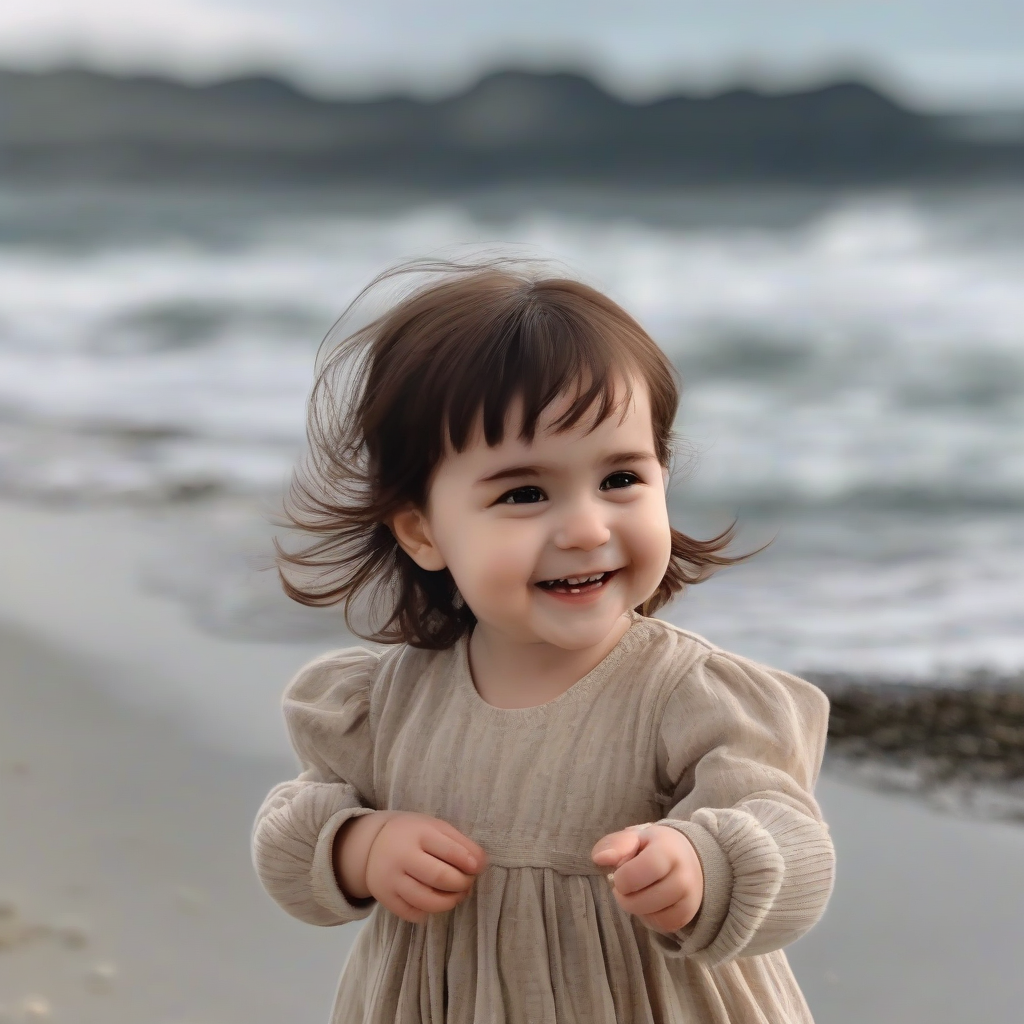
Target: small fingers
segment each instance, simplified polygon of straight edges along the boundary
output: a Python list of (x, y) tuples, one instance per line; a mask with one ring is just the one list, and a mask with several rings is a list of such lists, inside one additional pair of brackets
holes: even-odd
[(439, 892), (420, 882), (409, 875), (404, 875), (395, 886), (395, 891), (398, 896), (416, 910), (422, 911), (428, 914), (444, 912), (450, 910), (460, 902), (466, 893)]
[(653, 914), (644, 916), (644, 920), (657, 930), (667, 934), (677, 931), (691, 922), (698, 912), (693, 908), (692, 903), (689, 899), (685, 897), (675, 904)]
[(614, 871), (614, 886), (617, 892), (626, 895), (645, 889), (666, 877), (672, 870), (672, 862), (663, 850), (652, 847), (648, 847)]
[(409, 875), (430, 888), (448, 892), (463, 892), (472, 886), (474, 876), (463, 873), (449, 863), (424, 851), (417, 856), (404, 868)]
[(608, 866), (617, 865), (624, 859), (633, 855), (640, 846), (640, 840), (636, 832), (623, 831), (607, 835), (597, 842), (592, 851), (592, 860), (598, 864)]
[(435, 828), (428, 829), (423, 836), (422, 846), (425, 851), (467, 873), (476, 874), (486, 865), (486, 852), (479, 846), (448, 823), (437, 818)]
[(411, 923), (418, 924), (425, 920), (427, 916), (425, 912), (414, 907), (405, 900), (396, 894), (392, 894), (385, 906), (398, 917)]
[(672, 906), (689, 896), (682, 881), (676, 874), (671, 874), (648, 886), (628, 894), (623, 893), (616, 888), (616, 899), (622, 909), (631, 914), (639, 916), (654, 915)]

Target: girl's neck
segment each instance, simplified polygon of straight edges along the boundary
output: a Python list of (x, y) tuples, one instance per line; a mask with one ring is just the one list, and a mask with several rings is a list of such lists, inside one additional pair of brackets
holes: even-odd
[(631, 625), (632, 619), (626, 614), (599, 644), (579, 650), (568, 650), (546, 643), (519, 644), (480, 622), (475, 626), (469, 640), (469, 662), (474, 686), (483, 700), (495, 707), (505, 709), (519, 709), (542, 705), (558, 698), (592, 670), (608, 655)]

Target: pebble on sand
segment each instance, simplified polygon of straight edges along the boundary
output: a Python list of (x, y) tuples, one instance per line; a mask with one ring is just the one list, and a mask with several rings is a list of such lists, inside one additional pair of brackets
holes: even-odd
[(84, 980), (87, 988), (91, 991), (98, 993), (105, 993), (111, 991), (114, 986), (118, 973), (116, 965), (110, 962), (103, 962), (93, 965), (87, 973)]
[(52, 1006), (44, 996), (34, 995), (25, 998), (21, 1004), (21, 1018), (27, 1022), (37, 1022), (49, 1020), (52, 1015)]
[(67, 949), (80, 949), (89, 943), (89, 930), (87, 924), (79, 918), (65, 917), (53, 925), (29, 922), (23, 918), (17, 905), (11, 900), (0, 900), (0, 950), (24, 945), (38, 939), (54, 939)]
[(90, 935), (87, 923), (83, 919), (69, 917), (58, 920), (52, 928), (52, 935), (65, 947), (71, 949), (78, 949), (83, 948), (89, 943)]

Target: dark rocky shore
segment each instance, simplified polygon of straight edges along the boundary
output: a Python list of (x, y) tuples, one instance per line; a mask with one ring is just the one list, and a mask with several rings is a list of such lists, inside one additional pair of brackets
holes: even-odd
[(916, 793), (935, 806), (958, 813), (1011, 820), (1024, 824), (1024, 674), (1011, 677), (979, 673), (938, 685), (891, 680), (865, 681), (842, 675), (807, 675), (830, 697), (831, 711), (824, 768), (854, 777), (872, 787)]

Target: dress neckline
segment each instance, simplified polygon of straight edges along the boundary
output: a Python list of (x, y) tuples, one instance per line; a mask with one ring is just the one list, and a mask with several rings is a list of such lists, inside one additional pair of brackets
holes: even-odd
[(539, 705), (522, 708), (500, 708), (490, 704), (479, 694), (473, 682), (469, 659), (469, 634), (464, 635), (456, 644), (456, 676), (457, 690), (461, 692), (468, 703), (482, 714), (505, 721), (523, 721), (539, 717), (578, 703), (603, 683), (611, 671), (625, 655), (640, 648), (648, 637), (649, 633), (645, 617), (630, 609), (630, 625), (615, 645), (597, 665), (556, 698)]

